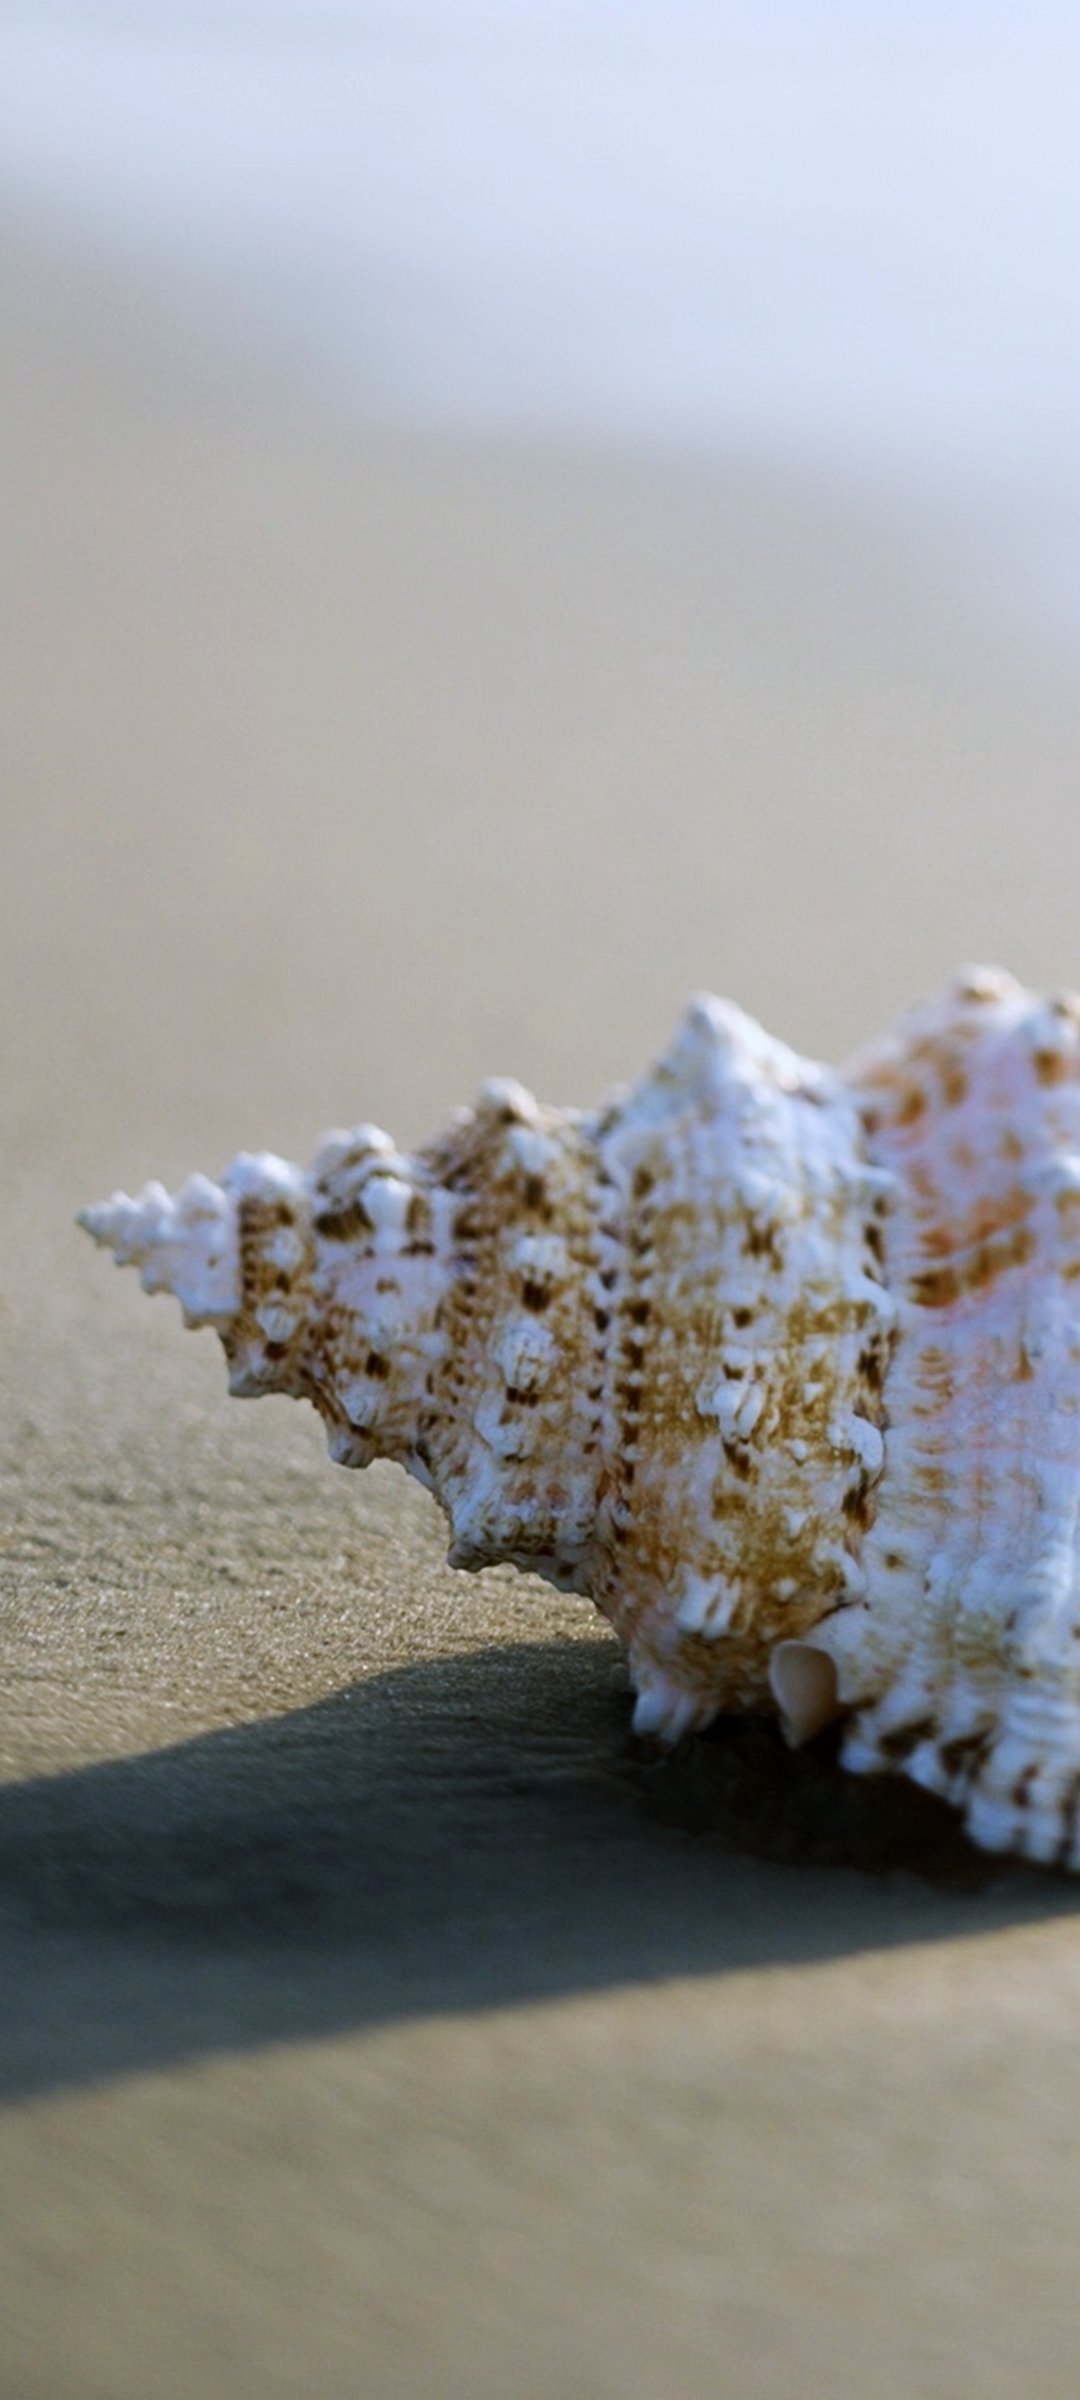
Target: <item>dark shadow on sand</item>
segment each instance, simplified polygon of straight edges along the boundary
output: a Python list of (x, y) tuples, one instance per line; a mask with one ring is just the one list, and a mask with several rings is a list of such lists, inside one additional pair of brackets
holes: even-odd
[(162, 2066), (177, 2059), (330, 2033), (425, 2013), (493, 2007), (687, 1974), (713, 1974), (973, 1932), (1075, 1909), (1080, 1893), (1062, 1879), (978, 1858), (962, 1840), (949, 1813), (899, 1781), (871, 1783), (842, 1775), (826, 1745), (792, 1757), (769, 1725), (728, 1725), (664, 1760), (630, 1738), (624, 1664), (610, 1641), (499, 1648), (390, 1672), (309, 1708), (124, 1761), (0, 1791), (0, 2093), (14, 2095)]

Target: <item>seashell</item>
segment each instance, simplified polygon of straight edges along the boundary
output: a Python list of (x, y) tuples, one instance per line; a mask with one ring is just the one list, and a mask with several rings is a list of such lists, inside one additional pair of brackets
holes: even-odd
[(541, 1107), (516, 1082), (492, 1082), (432, 1145), (406, 1157), (374, 1126), (328, 1137), (307, 1174), (271, 1155), (240, 1156), (217, 1185), (195, 1175), (173, 1199), (157, 1184), (84, 1213), (86, 1229), (223, 1340), (235, 1395), (287, 1392), (314, 1401), (340, 1464), (395, 1458), (433, 1492), (450, 1520), (452, 1564), (469, 1570), (503, 1559), (595, 1600), (627, 1648), (639, 1730), (671, 1741), (726, 1711), (776, 1710), (793, 1742), (843, 1716), (842, 1761), (856, 1772), (899, 1771), (958, 1806), (977, 1845), (1080, 1865), (1080, 1000), (1038, 1000), (1003, 973), (972, 970), (837, 1075), (800, 1058), (728, 1003), (699, 998), (645, 1080), (591, 1114)]

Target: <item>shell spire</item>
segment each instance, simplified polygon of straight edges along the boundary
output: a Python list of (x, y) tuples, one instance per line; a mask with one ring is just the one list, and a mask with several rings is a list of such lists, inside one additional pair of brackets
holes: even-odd
[(241, 1300), (235, 1207), (231, 1205), (227, 1179), (225, 1189), (196, 1173), (173, 1199), (159, 1182), (150, 1182), (136, 1201), (119, 1192), (108, 1202), (80, 1213), (79, 1222), (99, 1244), (112, 1250), (117, 1263), (137, 1265), (146, 1291), (164, 1290), (179, 1298), (188, 1326), (210, 1324), (222, 1329), (235, 1317)]
[(699, 998), (643, 1082), (590, 1113), (544, 1108), (516, 1083), (495, 1081), (433, 1143), (406, 1157), (374, 1126), (328, 1136), (307, 1174), (270, 1155), (241, 1156), (217, 1185), (195, 1175), (172, 1200), (158, 1184), (84, 1213), (87, 1230), (223, 1340), (233, 1393), (288, 1392), (314, 1401), (340, 1464), (395, 1458), (434, 1492), (450, 1522), (452, 1564), (472, 1569), (502, 1558), (594, 1599), (627, 1646), (639, 1729), (671, 1740), (727, 1710), (777, 1710), (793, 1741), (844, 1714), (844, 1762), (857, 1771), (901, 1770), (959, 1805), (978, 1843), (1080, 1865), (1080, 1002), (1038, 1002), (1006, 976), (972, 970), (839, 1076), (797, 1056), (727, 1002)]

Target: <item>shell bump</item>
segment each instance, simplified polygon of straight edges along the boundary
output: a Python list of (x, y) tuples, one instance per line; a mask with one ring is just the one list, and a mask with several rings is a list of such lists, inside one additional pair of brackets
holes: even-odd
[(901, 1771), (958, 1807), (976, 1844), (1080, 1868), (1080, 999), (1037, 999), (1004, 973), (973, 969), (837, 1074), (797, 1056), (728, 1002), (699, 998), (644, 1081), (589, 1114), (541, 1107), (515, 1082), (492, 1082), (434, 1143), (406, 1157), (374, 1126), (328, 1136), (307, 1175), (271, 1154), (238, 1157), (218, 1185), (194, 1175), (173, 1199), (157, 1183), (83, 1213), (89, 1233), (223, 1340), (233, 1394), (290, 1393), (314, 1402), (340, 1464), (395, 1458), (435, 1494), (451, 1524), (451, 1563), (469, 1569), (504, 1559), (594, 1600), (627, 1647), (638, 1730), (672, 1740), (726, 1711), (777, 1711), (794, 1741), (843, 1716), (842, 1761), (855, 1772)]

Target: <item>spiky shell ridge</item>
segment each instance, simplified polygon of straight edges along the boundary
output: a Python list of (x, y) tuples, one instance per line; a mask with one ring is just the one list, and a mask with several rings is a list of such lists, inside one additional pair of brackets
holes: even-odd
[(586, 1584), (627, 1644), (638, 1697), (635, 1724), (670, 1737), (727, 1709), (769, 1706), (771, 1653), (862, 1593), (859, 1546), (884, 1455), (879, 1420), (892, 1313), (877, 1259), (886, 1181), (862, 1156), (858, 1118), (843, 1087), (726, 1004), (702, 999), (690, 1012), (669, 1052), (624, 1105), (602, 1114), (594, 1126), (616, 1242), (614, 1337), (605, 1360), (604, 1486)]
[(671, 1736), (728, 1708), (767, 1705), (770, 1651), (862, 1590), (856, 1550), (883, 1452), (878, 1421), (891, 1310), (874, 1251), (886, 1180), (860, 1156), (857, 1112), (836, 1082), (760, 1032), (739, 1010), (703, 999), (690, 1012), (669, 1053), (633, 1092), (589, 1116), (541, 1109), (519, 1086), (497, 1085), (415, 1164), (432, 1188), (455, 1195), (450, 1266), (419, 1437), (425, 1473), (452, 1521), (451, 1562), (473, 1568), (503, 1558), (595, 1599), (629, 1648), (640, 1727)]
[[(593, 1597), (628, 1645), (641, 1727), (672, 1736), (727, 1709), (768, 1706), (771, 1651), (862, 1593), (859, 1548), (882, 1458), (881, 1395), (892, 1310), (881, 1280), (879, 1225), (888, 1182), (863, 1156), (857, 1111), (841, 1084), (767, 1036), (734, 1006), (699, 1000), (666, 1055), (635, 1090), (590, 1115), (542, 1108), (517, 1084), (494, 1082), (429, 1148), (405, 1158), (376, 1127), (328, 1137), (307, 1177), (270, 1155), (237, 1159), (218, 1188), (197, 1178), (174, 1203), (155, 1185), (137, 1203), (118, 1198), (84, 1221), (155, 1289), (182, 1290), (188, 1322), (212, 1321), (222, 1337), (236, 1395), (281, 1391), (311, 1398), (326, 1422), (332, 1456), (354, 1467), (382, 1454), (400, 1461), (435, 1493), (450, 1519), (452, 1563), (473, 1569), (503, 1559)], [(202, 1221), (214, 1224), (213, 1290)]]
[(962, 1807), (976, 1842), (1080, 1866), (1080, 1001), (1035, 999), (1005, 975), (973, 971), (837, 1077), (799, 1058), (726, 1003), (696, 1002), (668, 1052), (635, 1089), (590, 1114), (542, 1108), (517, 1084), (495, 1083), (430, 1146), (405, 1158), (376, 1127), (328, 1137), (308, 1175), (269, 1155), (239, 1158), (218, 1186), (194, 1176), (173, 1200), (158, 1185), (86, 1213), (89, 1230), (223, 1338), (234, 1392), (286, 1391), (313, 1399), (342, 1464), (394, 1457), (436, 1493), (451, 1523), (451, 1560), (469, 1568), (504, 1558), (595, 1599), (628, 1647), (640, 1728), (673, 1737), (725, 1710), (779, 1706), (794, 1736), (812, 1732), (835, 1703), (845, 1712), (844, 1761), (856, 1771), (900, 1770)]
[(841, 1699), (854, 1706), (843, 1747), (846, 1764), (862, 1772), (897, 1767), (960, 1807), (979, 1845), (1080, 1865), (1080, 1086), (1080, 1002), (1070, 995), (1044, 1002), (996, 971), (971, 971), (848, 1070), (869, 1154), (892, 1176), (895, 1199), (885, 1223), (887, 1281), (898, 1312), (886, 1391), (886, 1461), (864, 1550), (866, 1602), (823, 1636), (839, 1667)]

